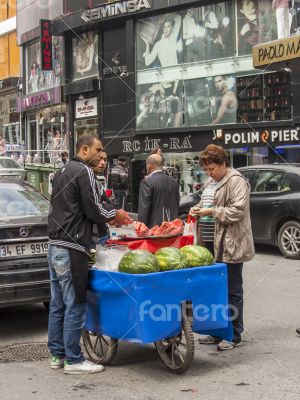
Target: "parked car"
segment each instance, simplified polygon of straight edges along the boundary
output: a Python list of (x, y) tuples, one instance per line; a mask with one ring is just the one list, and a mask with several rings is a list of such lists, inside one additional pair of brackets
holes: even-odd
[(249, 180), (251, 187), (251, 196), (250, 201), (252, 229), (255, 242), (260, 243), (272, 244), (278, 246), (281, 252), (285, 257), (293, 259), (300, 259), (300, 165), (276, 164), (271, 165), (262, 165), (240, 168), (239, 171)]
[[(272, 165), (262, 165), (240, 168), (239, 171), (249, 180), (251, 187), (250, 205), (251, 211), (251, 218), (253, 235), (255, 243), (263, 243), (278, 246), (282, 254), (286, 257), (292, 259), (300, 259), (300, 165), (274, 164)], [(182, 198), (180, 205), (180, 217), (185, 219), (189, 209), (200, 201), (201, 191)]]
[(9, 157), (1, 156), (0, 159), (0, 176), (9, 176), (12, 178), (17, 178), (25, 179), (26, 174), (26, 170), (21, 167), (19, 163), (15, 160)]
[(0, 176), (0, 307), (4, 307), (29, 303), (44, 302), (46, 306), (50, 299), (50, 285), (48, 269), (47, 256), (48, 239), (47, 234), (47, 221), (49, 202), (38, 192), (21, 180), (17, 181), (13, 181), (8, 177)]

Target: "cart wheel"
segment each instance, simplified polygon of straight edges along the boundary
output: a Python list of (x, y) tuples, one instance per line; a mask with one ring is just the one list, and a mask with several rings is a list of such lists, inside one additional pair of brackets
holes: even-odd
[(182, 318), (182, 332), (177, 336), (162, 340), (155, 343), (156, 348), (161, 359), (164, 364), (173, 372), (180, 374), (186, 372), (189, 368), (194, 358), (195, 346), (193, 334), (190, 323), (188, 317), (183, 315)]
[(110, 337), (101, 335), (101, 334), (88, 331), (84, 329), (82, 333), (82, 337), (85, 348), (91, 360), (96, 363), (100, 363), (104, 365), (109, 365), (115, 356), (117, 350), (118, 344), (118, 340)]

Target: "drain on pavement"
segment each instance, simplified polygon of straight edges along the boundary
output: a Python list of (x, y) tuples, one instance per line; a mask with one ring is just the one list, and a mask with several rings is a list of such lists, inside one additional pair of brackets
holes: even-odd
[(20, 343), (22, 344), (17, 344), (2, 346), (0, 346), (0, 363), (21, 362), (27, 362), (40, 361), (49, 358), (49, 352), (46, 343)]

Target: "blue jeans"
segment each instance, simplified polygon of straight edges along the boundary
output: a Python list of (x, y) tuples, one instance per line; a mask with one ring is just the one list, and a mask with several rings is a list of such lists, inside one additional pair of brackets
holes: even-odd
[(71, 364), (79, 363), (85, 360), (81, 351), (80, 342), (82, 330), (85, 324), (86, 314), (86, 304), (76, 304), (75, 300), (75, 296), (70, 268), (70, 259), (68, 249), (58, 246), (50, 245), (48, 251), (48, 257), (51, 285), (51, 299), (49, 313), (48, 336), (48, 347), (52, 356), (56, 356), (60, 358), (64, 358)]

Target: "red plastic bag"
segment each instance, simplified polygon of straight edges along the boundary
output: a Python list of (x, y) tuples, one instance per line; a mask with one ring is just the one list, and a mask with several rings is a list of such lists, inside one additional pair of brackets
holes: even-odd
[(189, 214), (187, 220), (185, 224), (184, 229), (183, 235), (192, 235), (193, 237), (193, 244), (197, 244), (197, 219), (193, 217)]

